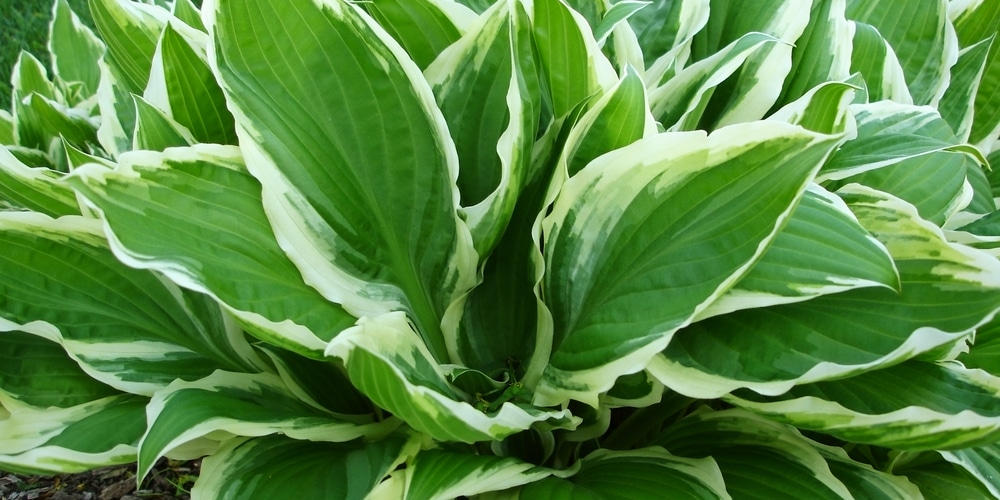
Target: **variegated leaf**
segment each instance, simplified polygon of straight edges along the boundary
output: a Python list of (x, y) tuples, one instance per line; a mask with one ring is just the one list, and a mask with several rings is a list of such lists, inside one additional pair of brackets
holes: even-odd
[(154, 394), (146, 409), (148, 428), (139, 444), (138, 467), (137, 475), (141, 481), (160, 457), (189, 442), (205, 437), (221, 441), (223, 436), (238, 436), (255, 437), (281, 433), (293, 439), (313, 441), (346, 442), (360, 438), (377, 439), (385, 436), (398, 426), (398, 420), (375, 421), (371, 416), (341, 415), (319, 409), (300, 400), (291, 393), (278, 376), (265, 373), (254, 374), (217, 371), (210, 375), (193, 382), (176, 381)]
[(511, 397), (516, 402), (484, 399), (485, 395), (463, 395), (449, 382), (402, 313), (391, 313), (373, 319), (363, 318), (356, 327), (343, 332), (330, 342), (327, 354), (342, 360), (352, 383), (376, 404), (403, 420), (412, 427), (441, 441), (453, 441), (469, 443), (498, 440), (529, 428), (537, 422), (560, 428), (574, 428), (579, 421), (566, 410), (543, 410), (521, 402), (522, 396)]
[(0, 241), (5, 249), (0, 266), (0, 331), (20, 330), (58, 342), (93, 378), (125, 392), (148, 395), (177, 378), (190, 380), (204, 377), (217, 368), (256, 371), (258, 362), (242, 332), (227, 324), (214, 302), (202, 295), (186, 293), (149, 271), (128, 268), (113, 256), (96, 220), (70, 216), (54, 220), (40, 213), (0, 213)]
[(233, 439), (226, 442), (219, 450), (203, 461), (199, 478), (191, 492), (192, 500), (212, 500), (224, 498), (276, 498), (289, 496), (305, 498), (318, 494), (331, 498), (392, 498), (378, 495), (377, 489), (387, 475), (409, 456), (413, 454), (418, 443), (401, 436), (393, 436), (374, 442), (335, 443), (302, 441), (280, 436), (269, 436), (255, 439)]
[(541, 405), (557, 404), (571, 397), (597, 406), (597, 394), (611, 388), (616, 377), (637, 371), (670, 342), (670, 337), (745, 275), (777, 234), (822, 162), (841, 139), (776, 122), (772, 127), (741, 125), (723, 128), (708, 136), (702, 132), (660, 134), (600, 157), (564, 185), (552, 211), (543, 223), (547, 272), (541, 285), (554, 319), (553, 355), (534, 400)]
[(520, 490), (519, 498), (588, 499), (634, 498), (652, 498), (664, 495), (679, 499), (727, 499), (731, 498), (719, 467), (712, 458), (686, 458), (675, 456), (658, 447), (650, 447), (629, 451), (617, 451), (599, 450), (582, 459), (578, 472), (569, 477), (551, 477), (528, 485)]
[[(937, 105), (948, 86), (951, 66), (956, 62), (959, 49), (954, 27), (947, 16), (947, 0), (883, 0), (877, 1), (847, 0), (847, 18), (868, 24), (876, 28), (892, 47), (902, 67), (914, 101), (917, 105)], [(905, 20), (900, 15), (901, 11), (907, 13)]]
[(241, 147), (251, 173), (262, 182), (264, 207), (281, 244), (310, 285), (357, 316), (401, 309), (408, 310), (437, 361), (449, 359), (439, 322), (447, 306), (475, 281), (476, 256), (469, 231), (458, 215), (457, 156), (445, 122), (419, 69), (389, 35), (353, 4), (315, 0), (295, 0), (280, 5), (240, 0), (206, 2), (204, 7), (212, 21), (215, 44), (210, 49), (210, 59), (236, 118)]
[(1000, 310), (1000, 262), (985, 253), (947, 241), (939, 228), (920, 218), (912, 206), (889, 195), (854, 185), (838, 191), (861, 223), (889, 250), (900, 273), (900, 293), (884, 288), (867, 288), (814, 298), (805, 302), (737, 312), (700, 321), (677, 333), (666, 350), (647, 367), (666, 386), (691, 397), (712, 398), (746, 387), (761, 394), (780, 395), (795, 385), (845, 377), (883, 366), (889, 366), (929, 351), (945, 348), (961, 341)]
[(117, 170), (89, 166), (78, 170), (69, 181), (102, 213), (107, 225), (111, 244), (120, 258), (132, 266), (162, 272), (178, 284), (214, 296), (253, 334), (269, 343), (318, 359), (322, 358), (327, 341), (354, 323), (355, 318), (308, 286), (275, 240), (261, 204), (261, 186), (246, 170), (238, 148), (209, 145), (201, 145), (192, 148), (172, 149), (164, 153), (134, 152), (123, 155)]
[(870, 444), (896, 449), (923, 450), (964, 448), (989, 443), (1000, 433), (1000, 379), (977, 370), (967, 370), (957, 364), (928, 362), (912, 360), (887, 368), (869, 371), (847, 378), (796, 386), (780, 396), (763, 397), (746, 390), (738, 391), (725, 399), (733, 403), (777, 421), (832, 435), (845, 441)]

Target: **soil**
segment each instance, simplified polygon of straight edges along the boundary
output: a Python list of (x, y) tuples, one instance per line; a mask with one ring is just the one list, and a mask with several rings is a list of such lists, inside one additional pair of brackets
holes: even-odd
[(0, 471), (0, 500), (190, 500), (190, 490), (199, 473), (200, 461), (182, 462), (162, 459), (156, 465), (142, 485), (137, 490), (135, 465), (107, 467), (81, 473), (50, 476), (24, 476)]

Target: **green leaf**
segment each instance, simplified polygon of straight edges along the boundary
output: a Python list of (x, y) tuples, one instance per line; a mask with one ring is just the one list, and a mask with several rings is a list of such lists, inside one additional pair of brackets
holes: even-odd
[(974, 341), (969, 351), (960, 355), (958, 358), (965, 366), (984, 370), (995, 376), (1000, 376), (1000, 318), (993, 318), (990, 322), (977, 329)]
[(10, 415), (0, 420), (0, 435), (5, 436), (0, 442), (0, 468), (26, 474), (48, 474), (81, 472), (104, 466), (127, 464), (136, 461), (136, 444), (144, 428), (144, 412), (147, 398), (124, 395), (106, 397), (66, 408), (39, 408), (2, 402), (10, 411)]
[(676, 456), (697, 458), (711, 456), (717, 464), (725, 481), (726, 491), (737, 498), (852, 498), (849, 490), (831, 471), (825, 459), (813, 445), (794, 429), (737, 409), (721, 411), (703, 411), (690, 416), (671, 426), (656, 443)]
[(1000, 496), (1000, 445), (994, 443), (978, 447), (941, 452), (942, 457), (946, 460), (963, 468), (982, 483), (990, 492), (994, 496)]
[(89, 96), (96, 93), (100, 79), (100, 69), (97, 62), (104, 55), (105, 45), (80, 19), (71, 9), (66, 0), (57, 0), (53, 7), (53, 16), (49, 28), (49, 38), (48, 45), (55, 77), (65, 82), (79, 82), (83, 84), (82, 95)]
[(203, 145), (191, 148), (173, 149), (164, 153), (135, 152), (122, 155), (118, 170), (85, 167), (77, 171), (70, 181), (102, 214), (109, 227), (112, 245), (120, 257), (131, 266), (159, 271), (185, 287), (209, 294), (219, 300), (254, 335), (268, 342), (320, 360), (327, 341), (342, 330), (354, 324), (355, 318), (325, 298), (307, 284), (277, 243), (261, 203), (261, 185), (245, 171), (239, 151), (233, 147)]
[(374, 422), (369, 418), (347, 417), (318, 409), (300, 400), (291, 394), (278, 376), (264, 373), (254, 374), (217, 371), (210, 375), (194, 382), (176, 381), (154, 394), (147, 407), (148, 428), (139, 445), (138, 468), (137, 476), (141, 482), (158, 459), (181, 445), (206, 436), (213, 439), (229, 435), (254, 437), (281, 433), (293, 439), (334, 442), (348, 442), (362, 437), (377, 439), (386, 435), (399, 424), (395, 421)]
[(207, 32), (203, 22), (199, 8), (194, 5), (191, 0), (174, 0), (172, 14), (177, 19), (191, 27), (203, 32)]
[(448, 47), (460, 38), (477, 16), (474, 12), (450, 0), (373, 0), (362, 5), (366, 10), (406, 51), (421, 69), (425, 69)]
[(330, 342), (326, 353), (343, 361), (352, 384), (379, 406), (386, 409), (415, 429), (431, 436), (440, 441), (454, 441), (467, 443), (498, 440), (529, 428), (534, 424), (546, 422), (555, 427), (573, 428), (580, 421), (565, 410), (545, 411), (523, 403), (503, 402), (496, 411), (481, 411), (468, 402), (447, 380), (402, 313), (391, 313), (377, 318), (362, 318), (357, 326), (343, 332)]
[(17, 331), (0, 332), (0, 392), (24, 404), (39, 408), (53, 407), (66, 408), (117, 395), (121, 393), (90, 377), (66, 353), (59, 344), (37, 336)]
[(205, 53), (206, 41), (199, 32), (183, 36), (170, 22), (160, 36), (156, 51), (153, 56), (151, 74), (143, 96), (152, 104), (166, 111), (169, 116), (188, 129), (198, 142), (221, 144), (237, 144), (234, 117), (229, 113), (224, 95), (208, 65)]
[(780, 0), (759, 0), (750, 4), (737, 0), (712, 0), (708, 25), (692, 40), (692, 60), (700, 61), (720, 52), (727, 46), (752, 33), (766, 34), (779, 43), (764, 45), (748, 55), (739, 68), (718, 85), (718, 90), (706, 98), (702, 105), (704, 112), (696, 128), (710, 130), (731, 124), (760, 119), (774, 106), (781, 93), (782, 83), (791, 70), (793, 45), (800, 38), (807, 27), (812, 2), (787, 2)]
[(950, 500), (956, 498), (981, 498), (986, 499), (994, 496), (988, 488), (978, 479), (960, 466), (947, 462), (938, 456), (935, 462), (921, 464), (915, 467), (906, 467), (898, 472), (904, 474), (910, 481), (918, 486), (924, 498), (930, 500)]
[(717, 301), (699, 315), (701, 319), (739, 310), (802, 301), (815, 297), (863, 287), (884, 287), (894, 291), (899, 289), (899, 277), (892, 259), (885, 247), (862, 227), (842, 199), (814, 185), (805, 194), (785, 227), (749, 273)]
[[(818, 177), (819, 181), (840, 180), (870, 171), (898, 164), (906, 160), (941, 152), (952, 152), (966, 154), (983, 164), (988, 164), (976, 148), (961, 144), (947, 122), (932, 108), (900, 104), (888, 101), (881, 101), (876, 103), (851, 106), (851, 110), (857, 124), (857, 136), (843, 145), (823, 168)], [(945, 171), (956, 172), (954, 168)], [(918, 187), (924, 184), (917, 182)]]
[(357, 315), (374, 314), (401, 308), (408, 309), (437, 360), (449, 358), (439, 323), (447, 306), (474, 283), (476, 259), (469, 231), (457, 215), (457, 157), (444, 120), (422, 75), (402, 49), (380, 29), (375, 29), (353, 4), (296, 0), (279, 5), (237, 0), (213, 4), (215, 44), (210, 56), (237, 119), (241, 147), (250, 171), (264, 186), (264, 206), (287, 252), (310, 284)]
[(876, 102), (884, 100), (889, 100), (902, 104), (913, 104), (913, 98), (906, 83), (906, 76), (893, 48), (889, 43), (875, 27), (865, 23), (852, 21), (854, 29), (852, 55), (850, 72), (855, 73), (860, 73), (866, 83), (869, 99), (865, 102)]
[(603, 43), (606, 38), (611, 35), (615, 27), (624, 22), (638, 11), (652, 4), (652, 2), (646, 1), (622, 0), (612, 5), (605, 14), (598, 25), (594, 29), (594, 36), (598, 43)]
[(538, 77), (533, 58), (529, 19), (521, 7), (510, 13), (501, 2), (481, 17), (460, 41), (454, 44), (425, 72), (455, 143), (458, 155), (460, 171), (458, 182), (464, 218), (470, 227), (477, 252), (482, 260), (492, 252), (507, 226), (530, 167), (532, 148), (536, 134), (540, 103), (532, 97), (538, 94)]
[(658, 447), (650, 447), (632, 451), (617, 451), (599, 450), (582, 459), (579, 471), (567, 478), (551, 477), (524, 487), (521, 491), (521, 497), (528, 498), (579, 499), (653, 498), (668, 494), (670, 498), (683, 499), (731, 499), (718, 466), (712, 458), (684, 458), (675, 456)]
[(166, 10), (156, 6), (127, 0), (88, 0), (94, 23), (106, 45), (108, 62), (120, 72), (121, 81), (127, 91), (140, 95), (147, 84), (151, 67), (151, 62), (161, 33), (166, 25), (169, 14)]
[(748, 388), (761, 394), (774, 395), (784, 393), (794, 385), (844, 377), (882, 366), (888, 366), (962, 340), (1000, 309), (1000, 265), (995, 258), (974, 249), (947, 242), (939, 228), (919, 218), (913, 207), (889, 195), (854, 185), (838, 191), (861, 223), (890, 251), (900, 275), (900, 293), (884, 288), (865, 288), (816, 298), (803, 302), (737, 312), (700, 321), (677, 333), (663, 353), (646, 368), (669, 388), (693, 397), (716, 398), (738, 388)]
[(904, 476), (896, 475), (876, 470), (871, 465), (854, 460), (846, 452), (843, 448), (832, 446), (827, 446), (814, 442), (812, 444), (820, 453), (826, 461), (831, 471), (847, 488), (854, 498), (897, 500), (902, 500), (922, 498), (922, 492)]
[(11, 145), (15, 144), (14, 118), (7, 110), (0, 109), (0, 145)]
[(406, 469), (405, 498), (418, 500), (433, 499), (448, 499), (466, 497), (488, 492), (504, 490), (530, 483), (551, 475), (553, 471), (514, 458), (485, 455), (476, 455), (435, 450), (421, 451)]
[(616, 86), (591, 105), (575, 124), (567, 139), (562, 160), (565, 164), (565, 178), (574, 176), (590, 162), (603, 154), (628, 145), (644, 137), (653, 135), (656, 131), (655, 123), (647, 105), (645, 89), (641, 78), (634, 68), (630, 67)]
[(636, 371), (668, 344), (672, 335), (746, 274), (776, 235), (823, 161), (841, 138), (817, 134), (777, 121), (768, 128), (750, 124), (727, 127), (707, 136), (704, 132), (669, 133), (651, 137), (600, 157), (564, 185), (551, 213), (543, 223), (547, 272), (541, 285), (554, 319), (553, 354), (542, 385), (536, 394), (536, 404), (555, 404), (571, 397), (596, 405), (596, 394), (609, 389), (618, 376)]
[(949, 68), (955, 63), (958, 53), (958, 43), (947, 15), (947, 2), (940, 0), (883, 0), (877, 1), (847, 0), (847, 18), (874, 26), (894, 50), (904, 71), (908, 87), (917, 105), (936, 105), (944, 93), (950, 78)]
[(171, 147), (180, 147), (189, 146), (197, 142), (189, 130), (169, 117), (166, 113), (139, 96), (133, 96), (135, 100), (136, 112), (136, 126), (133, 141), (133, 150), (142, 150), (161, 151)]
[[(984, 152), (991, 150), (993, 144), (1000, 135), (1000, 91), (998, 85), (1000, 81), (1000, 57), (997, 56), (1000, 46), (994, 43), (989, 52), (981, 80), (975, 95), (974, 118), (971, 132), (968, 140), (978, 146)], [(1000, 26), (1000, 6), (995, 2), (979, 2), (974, 7), (965, 11), (954, 20), (955, 29), (961, 47), (966, 48), (994, 36)]]
[(994, 36), (961, 50), (956, 63), (951, 69), (952, 73), (949, 86), (937, 108), (943, 117), (951, 126), (957, 137), (964, 142), (970, 139), (974, 122), (975, 101), (986, 66), (987, 58), (996, 36)]
[(565, 116), (580, 102), (611, 87), (617, 80), (613, 67), (600, 50), (586, 19), (560, 0), (538, 0), (533, 2), (534, 7), (533, 16), (534, 39), (543, 73), (546, 77), (548, 91), (547, 96), (551, 101), (552, 110), (556, 118)]
[(846, 5), (845, 0), (813, 0), (809, 16), (809, 22), (802, 34), (794, 43), (791, 69), (781, 89), (775, 108), (792, 102), (807, 94), (813, 88), (826, 82), (846, 80), (850, 75), (850, 68), (852, 52), (852, 33), (850, 23), (845, 17)]
[(906, 450), (953, 449), (980, 445), (995, 440), (1000, 430), (1000, 380), (977, 370), (967, 370), (957, 364), (943, 363), (937, 364), (912, 360), (887, 368), (865, 372), (844, 379), (800, 385), (777, 397), (761, 397), (743, 389), (728, 397), (728, 401), (777, 421), (832, 435), (846, 441)]
[[(636, 35), (639, 44), (642, 48), (646, 68), (651, 70), (658, 65), (680, 68), (686, 65), (692, 38), (708, 23), (709, 13), (709, 0), (685, 0), (681, 1), (656, 1), (628, 18), (629, 24)], [(679, 49), (687, 49), (686, 53)], [(665, 67), (659, 71), (666, 71)]]
[(215, 304), (205, 297), (184, 293), (152, 272), (128, 268), (112, 255), (102, 234), (98, 220), (69, 216), (54, 220), (40, 213), (0, 213), (0, 242), (5, 250), (0, 261), (0, 331), (20, 330), (58, 342), (93, 378), (125, 392), (148, 395), (175, 379), (198, 379), (218, 368), (255, 371), (257, 359), (239, 330), (226, 327)]
[[(18, 119), (31, 120), (37, 132), (43, 137), (41, 145), (45, 147), (48, 139), (61, 137), (76, 147), (85, 148), (97, 143), (97, 137), (98, 123), (86, 113), (74, 108), (69, 108), (55, 101), (49, 99), (39, 94), (31, 94), (22, 100), (18, 110)], [(30, 118), (24, 116), (30, 113)]]
[(133, 96), (141, 94), (141, 90), (136, 93), (131, 92), (122, 81), (118, 71), (102, 59), (99, 63), (101, 70), (101, 82), (98, 88), (97, 97), (101, 120), (101, 125), (97, 133), (98, 139), (102, 147), (112, 158), (116, 158), (122, 154), (132, 149), (137, 117), (135, 102)]
[(358, 500), (365, 498), (406, 456), (416, 450), (404, 439), (396, 436), (369, 443), (334, 443), (299, 441), (280, 436), (270, 436), (256, 439), (234, 439), (229, 441), (217, 452), (203, 461), (199, 478), (191, 492), (192, 499), (249, 498), (279, 498), (288, 496), (308, 498), (318, 494), (325, 497)]
[(777, 42), (775, 38), (762, 33), (749, 33), (708, 57), (686, 67), (663, 84), (649, 91), (649, 106), (654, 117), (668, 130), (683, 131), (696, 129), (705, 112), (705, 107), (718, 86), (738, 70), (750, 55), (768, 45)]
[(0, 147), (0, 200), (37, 212), (52, 216), (79, 214), (80, 210), (75, 196), (71, 190), (59, 182), (62, 174), (46, 168), (30, 168), (13, 155), (7, 147)]

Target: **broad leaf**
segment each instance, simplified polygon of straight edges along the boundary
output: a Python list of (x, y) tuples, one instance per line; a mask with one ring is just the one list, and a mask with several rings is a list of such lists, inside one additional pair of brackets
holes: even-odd
[(504, 490), (539, 480), (552, 474), (552, 470), (534, 465), (517, 459), (486, 455), (473, 455), (435, 450), (421, 451), (406, 469), (405, 498), (414, 500), (435, 499), (448, 499), (472, 496), (487, 492)]
[[(947, 2), (943, 0), (883, 0), (879, 1), (847, 0), (847, 18), (874, 26), (893, 48), (904, 71), (914, 102), (919, 105), (936, 105), (944, 93), (950, 78), (949, 68), (955, 63), (958, 55), (958, 40), (947, 14)], [(900, 16), (902, 12), (906, 12), (905, 23)]]
[(4, 438), (0, 443), (0, 467), (25, 474), (47, 474), (80, 472), (104, 466), (126, 464), (136, 461), (136, 445), (144, 428), (144, 410), (148, 399), (136, 396), (122, 395), (106, 397), (64, 408), (23, 406), (3, 401), (3, 406), (9, 409), (11, 415), (0, 419), (0, 433)]
[[(596, 405), (596, 394), (610, 388), (615, 377), (636, 371), (669, 343), (671, 336), (746, 274), (776, 235), (807, 186), (840, 137), (813, 133), (792, 125), (775, 123), (773, 127), (731, 126), (707, 136), (701, 132), (663, 134), (643, 140), (598, 158), (564, 185), (552, 211), (543, 223), (547, 272), (541, 285), (554, 318), (553, 354), (535, 401), (539, 404), (555, 404), (569, 397)], [(696, 267), (698, 272), (681, 272)]]
[(301, 441), (280, 436), (270, 436), (257, 439), (234, 439), (229, 441), (218, 451), (203, 461), (199, 479), (191, 493), (193, 499), (248, 498), (277, 498), (289, 496), (307, 498), (319, 494), (325, 497), (359, 500), (367, 497), (398, 464), (415, 451), (405, 438), (395, 436), (370, 443), (334, 443)]
[(96, 220), (79, 217), (65, 217), (55, 220), (36, 213), (2, 213), (0, 217), (0, 242), (5, 249), (0, 267), (0, 331), (20, 330), (56, 341), (93, 377), (122, 391), (148, 395), (175, 379), (198, 379), (218, 368), (255, 371), (256, 358), (240, 331), (226, 327), (215, 304), (203, 296), (183, 292), (151, 272), (128, 268), (112, 256)]
[(599, 450), (584, 458), (578, 471), (570, 477), (565, 478), (553, 477), (531, 484), (521, 490), (521, 498), (594, 499), (654, 498), (667, 494), (673, 499), (727, 499), (731, 498), (717, 463), (710, 457), (693, 459), (675, 456), (658, 447), (650, 447), (632, 451), (622, 452)]
[(771, 398), (758, 396), (746, 390), (738, 391), (726, 400), (775, 420), (802, 428), (827, 433), (845, 441), (871, 444), (896, 449), (924, 450), (935, 449), (953, 449), (979, 445), (995, 439), (1000, 432), (1000, 379), (975, 370), (967, 370), (959, 365), (909, 361), (889, 368), (874, 370), (843, 379), (795, 386), (783, 395)]
[(414, 63), (382, 29), (375, 29), (353, 4), (296, 0), (279, 5), (238, 0), (208, 3), (205, 7), (214, 21), (215, 44), (210, 50), (210, 60), (221, 80), (230, 106), (237, 119), (240, 144), (251, 173), (261, 181), (265, 209), (287, 253), (305, 275), (307, 282), (354, 314), (376, 314), (401, 307), (409, 310), (436, 359), (444, 362), (448, 357), (438, 321), (455, 296), (466, 291), (474, 280), (475, 256), (468, 228), (457, 216), (457, 155), (430, 89)]
[(674, 455), (693, 458), (712, 457), (721, 471), (728, 493), (737, 498), (852, 498), (850, 491), (831, 471), (826, 461), (817, 449), (794, 429), (739, 410), (704, 411), (690, 416), (673, 426), (656, 442)]
[(347, 417), (318, 409), (301, 401), (290, 393), (279, 377), (267, 373), (253, 374), (217, 371), (209, 376), (193, 382), (176, 381), (154, 395), (147, 407), (148, 428), (139, 445), (138, 478), (143, 479), (158, 459), (183, 444), (205, 437), (213, 439), (228, 435), (256, 437), (280, 433), (294, 439), (314, 441), (346, 442), (361, 438), (380, 438), (392, 431), (399, 423), (391, 420), (376, 422), (369, 418), (354, 416)]
[(52, 216), (79, 214), (79, 208), (74, 193), (58, 181), (63, 175), (45, 168), (30, 168), (19, 160), (5, 147), (0, 146), (0, 199), (13, 205)]
[(108, 225), (112, 244), (121, 259), (133, 266), (162, 272), (183, 286), (212, 295), (239, 319), (250, 332), (267, 342), (317, 359), (321, 358), (327, 342), (356, 319), (309, 287), (275, 240), (261, 204), (260, 184), (247, 173), (237, 148), (206, 145), (169, 151), (164, 153), (134, 152), (122, 156), (118, 169), (114, 171), (99, 167), (86, 167), (77, 171), (70, 182), (102, 213)]
[(90, 96), (96, 93), (100, 79), (100, 69), (97, 62), (105, 52), (105, 45), (79, 18), (70, 8), (66, 0), (58, 0), (54, 3), (52, 21), (50, 25), (48, 47), (55, 76), (63, 82), (80, 82), (83, 86), (80, 94)]
[(462, 36), (471, 23), (475, 22), (476, 14), (453, 0), (376, 0), (362, 5), (383, 28), (398, 41), (418, 66), (424, 69), (440, 54)]
[(850, 186), (839, 191), (862, 225), (886, 246), (900, 273), (900, 293), (884, 288), (864, 288), (816, 298), (803, 302), (737, 312), (700, 321), (677, 333), (663, 353), (647, 368), (668, 387), (689, 396), (704, 398), (718, 397), (738, 388), (749, 388), (761, 394), (779, 395), (798, 384), (838, 378), (893, 364), (962, 340), (1000, 310), (1000, 264), (995, 258), (976, 250), (947, 242), (939, 228), (919, 217), (913, 207), (889, 195), (858, 186)]

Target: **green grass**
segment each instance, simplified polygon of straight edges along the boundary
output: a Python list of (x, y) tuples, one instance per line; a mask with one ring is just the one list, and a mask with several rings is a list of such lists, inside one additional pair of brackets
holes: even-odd
[[(1, 0), (0, 5), (0, 107), (9, 110), (11, 93), (10, 78), (12, 68), (20, 52), (26, 50), (34, 55), (48, 66), (49, 59), (46, 44), (48, 37), (48, 27), (51, 15), (53, 0)], [(92, 26), (92, 22), (86, 0), (68, 0), (71, 7), (85, 23)]]

